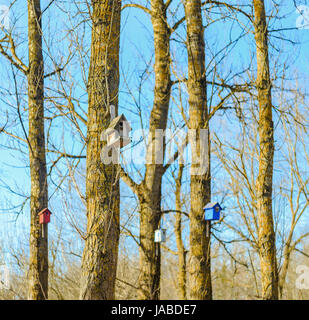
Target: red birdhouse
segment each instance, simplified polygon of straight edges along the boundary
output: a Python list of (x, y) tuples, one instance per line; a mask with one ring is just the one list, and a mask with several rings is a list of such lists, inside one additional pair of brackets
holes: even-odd
[(49, 209), (47, 208), (43, 209), (43, 210), (39, 212), (39, 223), (42, 224), (48, 224), (50, 221), (50, 217), (51, 213)]

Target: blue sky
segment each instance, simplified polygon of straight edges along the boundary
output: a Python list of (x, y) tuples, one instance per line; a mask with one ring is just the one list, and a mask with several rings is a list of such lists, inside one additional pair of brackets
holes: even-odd
[[(154, 61), (151, 24), (148, 16), (139, 9), (127, 8), (122, 13), (120, 72), (121, 76), (119, 112), (123, 112), (132, 123), (133, 130), (139, 128), (136, 103), (132, 97), (132, 94), (142, 107), (142, 114), (146, 127), (152, 106), (154, 76), (151, 72)], [(11, 142), (3, 133), (0, 137), (0, 223), (0, 237), (5, 241), (19, 245), (20, 241), (26, 245), (29, 222), (29, 205), (24, 206), (23, 213), (16, 221), (16, 209), (9, 214), (7, 208), (20, 205), (24, 198), (12, 193), (5, 185), (22, 194), (29, 194), (29, 169), (27, 163), (27, 149), (22, 145), (23, 154), (4, 148), (9, 144), (17, 147), (17, 142)], [(307, 89), (306, 81), (309, 74), (309, 30), (294, 30), (281, 32), (270, 32), (271, 69), (278, 61), (283, 64), (287, 61), (288, 74), (302, 79), (299, 84)], [(71, 23), (64, 12), (56, 5), (52, 5), (44, 15), (43, 21), (46, 40), (45, 47), (46, 69), (52, 72), (52, 63), (48, 56), (53, 55), (59, 62), (62, 55), (67, 56), (71, 45), (66, 35)], [(205, 30), (205, 35), (207, 64), (210, 62), (212, 54), (221, 50), (230, 39), (236, 39), (243, 31), (243, 27), (251, 27), (246, 18), (240, 18), (240, 23), (232, 22), (228, 16), (224, 20), (213, 24)], [(221, 57), (228, 53), (216, 71), (224, 78), (241, 70), (255, 53), (253, 34), (249, 33), (228, 51), (223, 51)], [(80, 152), (81, 146), (79, 134), (60, 119), (53, 122), (53, 140), (57, 146), (71, 153)], [(13, 9), (13, 17), (17, 18), (15, 33), (19, 40), (18, 54), (27, 62), (27, 13), (24, 1), (17, 1)], [(6, 103), (16, 104), (15, 99), (6, 95), (7, 90), (13, 91), (12, 71), (2, 55), (0, 61), (0, 91), (5, 94), (1, 96), (0, 119), (0, 127), (5, 121)], [(71, 183), (64, 183), (64, 192), (55, 192), (55, 187), (51, 182), (49, 187), (50, 205), (53, 211), (51, 231), (67, 223), (63, 201), (63, 194), (69, 191)], [(186, 75), (186, 51), (184, 45), (178, 42), (185, 38), (185, 24), (172, 36), (171, 49), (175, 69), (179, 77)], [(74, 96), (80, 98), (82, 102), (81, 106), (86, 111), (87, 99), (78, 57), (76, 54), (68, 67), (70, 77), (66, 87), (68, 90), (71, 81), (75, 84), (73, 88)], [(299, 15), (291, 1), (280, 2), (280, 20), (273, 19), (269, 26), (270, 30), (294, 28)], [(234, 117), (217, 115), (211, 122), (211, 130), (226, 134), (226, 139), (235, 138), (239, 133)], [(122, 184), (123, 197), (122, 212), (133, 210), (136, 205), (127, 187)], [(213, 157), (213, 167), (216, 174), (213, 178), (214, 197), (219, 190), (221, 184), (222, 174), (217, 166), (217, 159)], [(89, 22), (83, 30), (83, 25), (76, 27), (76, 35), (84, 35), (85, 47), (89, 46), (90, 40)], [(83, 206), (75, 193), (69, 203), (78, 213), (78, 218), (83, 212)], [(170, 113), (178, 122), (181, 118), (176, 104), (172, 100)], [(21, 94), (22, 107), (25, 129), (27, 126), (26, 97)], [(139, 90), (139, 82), (144, 74), (145, 66), (150, 63), (149, 76), (145, 76), (141, 92)], [(24, 77), (19, 74), (18, 81), (21, 93), (25, 93), (26, 83)], [(169, 182), (169, 177), (164, 177), (164, 194), (170, 194), (172, 188)], [(76, 233), (69, 233), (73, 229), (69, 226), (64, 232), (65, 239), (78, 237)], [(18, 120), (8, 128), (22, 135)], [(173, 196), (164, 198), (164, 206), (172, 206)], [(59, 174), (64, 174), (67, 170), (65, 163), (58, 165)], [(274, 9), (274, 2), (267, 0), (268, 13)], [(47, 87), (56, 87), (55, 83), (52, 79), (45, 82)], [(71, 13), (75, 12), (74, 4), (69, 2), (64, 8), (70, 7)], [(207, 69), (210, 79), (213, 75), (213, 63)], [(213, 10), (208, 18), (216, 19), (219, 15)], [(184, 194), (189, 192), (189, 184), (185, 183), (183, 187)], [(83, 189), (83, 176), (78, 177), (81, 188)], [(16, 112), (10, 108), (8, 112), (16, 118)], [(215, 104), (218, 99), (215, 93), (211, 103)], [(185, 181), (189, 181), (189, 173), (185, 170)], [(182, 17), (183, 11), (180, 7), (177, 17)], [(173, 88), (173, 97), (177, 97), (177, 88)], [(80, 250), (80, 241), (76, 241), (76, 250)], [(42, 1), (42, 8), (45, 8), (49, 1)], [(186, 106), (186, 93), (183, 91), (183, 101)], [(85, 169), (85, 161), (81, 160), (81, 167)], [(245, 5), (248, 1), (234, 1)], [(9, 3), (7, 1), (0, 1), (0, 5)], [(50, 104), (46, 103), (48, 110), (52, 110)], [(255, 71), (255, 59), (251, 69)], [(274, 105), (278, 99), (274, 93)], [(46, 43), (53, 43), (48, 49)], [(209, 98), (212, 89), (208, 87)], [(56, 158), (49, 156), (49, 165), (51, 160)], [(298, 42), (292, 46), (291, 41)], [(46, 90), (50, 96), (52, 91)], [(247, 73), (243, 78), (248, 79)], [(134, 228), (135, 234), (138, 228)]]

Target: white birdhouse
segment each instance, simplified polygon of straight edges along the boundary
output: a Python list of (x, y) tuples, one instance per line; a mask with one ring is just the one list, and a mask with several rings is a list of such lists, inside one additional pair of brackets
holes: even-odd
[(131, 127), (129, 123), (123, 114), (122, 114), (112, 120), (109, 126), (105, 132), (105, 133), (107, 137), (107, 145), (110, 146), (117, 148), (122, 148), (127, 145), (131, 142), (130, 136), (129, 136), (131, 129)]
[(166, 229), (157, 229), (159, 230), (155, 230), (155, 237), (154, 242), (159, 243), (167, 242), (166, 241)]

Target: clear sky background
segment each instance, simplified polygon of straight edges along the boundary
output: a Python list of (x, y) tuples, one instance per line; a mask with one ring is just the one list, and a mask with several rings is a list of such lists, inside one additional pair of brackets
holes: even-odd
[[(154, 75), (152, 71), (154, 61), (152, 28), (149, 17), (141, 10), (133, 8), (125, 8), (122, 13), (120, 71), (121, 77), (119, 107), (119, 113), (123, 112), (130, 121), (134, 130), (140, 128), (140, 123), (138, 106), (142, 107), (142, 121), (146, 128), (152, 106)], [(0, 244), (5, 254), (12, 248), (27, 247), (29, 232), (29, 200), (21, 209), (21, 205), (30, 192), (30, 183), (27, 147), (1, 133), (0, 138)], [(268, 14), (277, 15), (270, 22), (270, 58), (272, 70), (276, 64), (284, 65), (287, 78), (298, 78), (299, 86), (308, 90), (309, 62), (309, 29), (295, 29), (299, 14), (292, 1), (286, 0), (278, 2), (279, 13), (275, 14), (275, 1), (266, 0)], [(245, 17), (238, 15), (239, 22), (231, 21), (228, 16), (223, 20), (217, 21), (205, 30), (207, 72), (212, 78), (214, 64), (210, 62), (212, 55), (221, 51), (229, 41), (242, 36), (240, 40), (217, 56), (216, 62), (221, 61), (217, 71), (224, 78), (228, 78), (246, 67), (255, 53), (253, 33), (247, 29), (252, 27)], [(47, 73), (53, 71), (53, 60), (61, 64), (75, 47), (70, 40), (74, 36), (84, 43), (86, 57), (89, 56), (89, 46), (91, 38), (89, 19), (86, 23), (78, 24), (87, 14), (72, 18), (77, 11), (76, 5), (71, 1), (66, 2), (56, 1), (43, 15), (43, 30), (45, 37), (44, 54)], [(83, 228), (85, 221), (85, 210), (77, 195), (72, 181), (64, 182), (61, 191), (55, 186), (68, 171), (65, 160), (55, 168), (49, 184), (50, 206), (53, 213), (50, 229), (51, 240), (56, 241), (52, 232), (62, 230), (62, 237), (72, 251), (81, 252), (82, 242), (69, 221), (76, 218), (76, 223)], [(0, 127), (6, 123), (6, 115), (9, 115), (8, 131), (24, 137), (16, 111), (16, 101), (12, 69), (4, 57), (0, 56)], [(78, 132), (62, 119), (57, 119), (52, 122), (51, 130), (53, 143), (60, 149), (72, 154), (85, 154)], [(81, 110), (87, 110), (87, 98), (84, 79), (87, 74), (87, 57), (84, 75), (81, 69), (79, 54), (75, 53), (67, 67), (65, 87), (72, 90), (74, 97), (81, 100)], [(18, 0), (11, 10), (11, 17), (14, 27), (19, 56), (27, 63), (27, 13), (25, 1)], [(185, 46), (180, 42), (185, 39), (185, 24), (172, 36), (171, 47), (173, 62), (173, 79), (185, 77), (187, 68)], [(211, 120), (211, 131), (215, 131), (228, 140), (235, 139), (241, 133), (235, 118), (219, 114)], [(127, 221), (128, 213), (136, 208), (136, 202), (132, 194), (126, 186), (122, 184), (122, 222), (137, 235), (139, 230), (133, 226), (137, 219)], [(215, 157), (213, 157), (213, 200), (220, 200), (224, 192), (221, 188), (221, 183), (225, 178)], [(17, 73), (21, 115), (27, 131), (27, 111), (26, 80), (23, 75)], [(164, 177), (163, 206), (173, 207), (171, 192), (170, 176)], [(53, 97), (58, 86), (52, 77), (46, 81), (46, 94)], [(170, 115), (178, 122), (181, 118), (176, 103), (171, 101)], [(219, 11), (214, 10), (203, 17), (206, 23), (219, 17)], [(189, 171), (185, 170), (183, 193), (189, 194)], [(46, 117), (51, 116), (53, 112), (52, 103), (46, 101)], [(76, 175), (76, 180), (82, 191), (84, 188), (83, 175)], [(183, 11), (180, 5), (176, 17), (168, 19), (170, 23), (182, 17)], [(223, 206), (232, 214), (233, 200), (229, 199)], [(57, 156), (48, 154), (48, 170)], [(130, 172), (137, 182), (139, 178), (134, 167), (130, 167)], [(85, 160), (80, 160), (81, 173), (85, 168)], [(232, 1), (232, 3), (248, 4), (252, 1)], [(187, 105), (185, 88), (183, 85), (183, 101)], [(136, 158), (136, 149), (130, 149), (129, 152)], [(49, 1), (44, 0), (41, 7), (45, 9)], [(295, 84), (294, 80), (286, 81), (286, 86)], [(280, 98), (274, 93), (274, 106)], [(247, 79), (250, 75), (246, 74), (236, 80)], [(170, 10), (174, 10), (179, 3), (175, 1)], [(177, 88), (173, 88), (173, 96), (177, 98)], [(213, 100), (208, 102), (214, 104), (218, 98), (214, 95)], [(8, 5), (9, 1), (0, 1), (0, 4)], [(255, 59), (251, 69), (255, 73)], [(144, 70), (149, 63), (148, 75)], [(48, 133), (49, 120), (45, 124)], [(280, 32), (274, 31), (282, 28), (286, 29)], [(172, 227), (167, 218), (166, 225)], [(23, 153), (13, 149), (20, 148)], [(70, 10), (71, 20), (67, 17)], [(299, 5), (307, 2), (298, 1)], [(208, 88), (210, 96), (212, 88)], [(282, 173), (278, 172), (278, 180)], [(128, 244), (134, 246), (131, 240)], [(85, 135), (86, 128), (82, 127)], [(141, 78), (143, 82), (139, 88)]]

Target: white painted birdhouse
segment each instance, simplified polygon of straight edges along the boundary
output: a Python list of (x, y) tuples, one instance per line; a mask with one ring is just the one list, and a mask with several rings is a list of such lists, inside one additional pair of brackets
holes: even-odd
[(159, 230), (155, 230), (155, 237), (154, 242), (159, 243), (167, 242), (166, 241), (166, 229), (157, 229)]
[(129, 123), (123, 114), (122, 114), (112, 120), (109, 126), (105, 132), (105, 133), (107, 137), (107, 145), (110, 146), (117, 148), (122, 148), (127, 145), (131, 142), (130, 136), (129, 136), (131, 129), (131, 127)]

